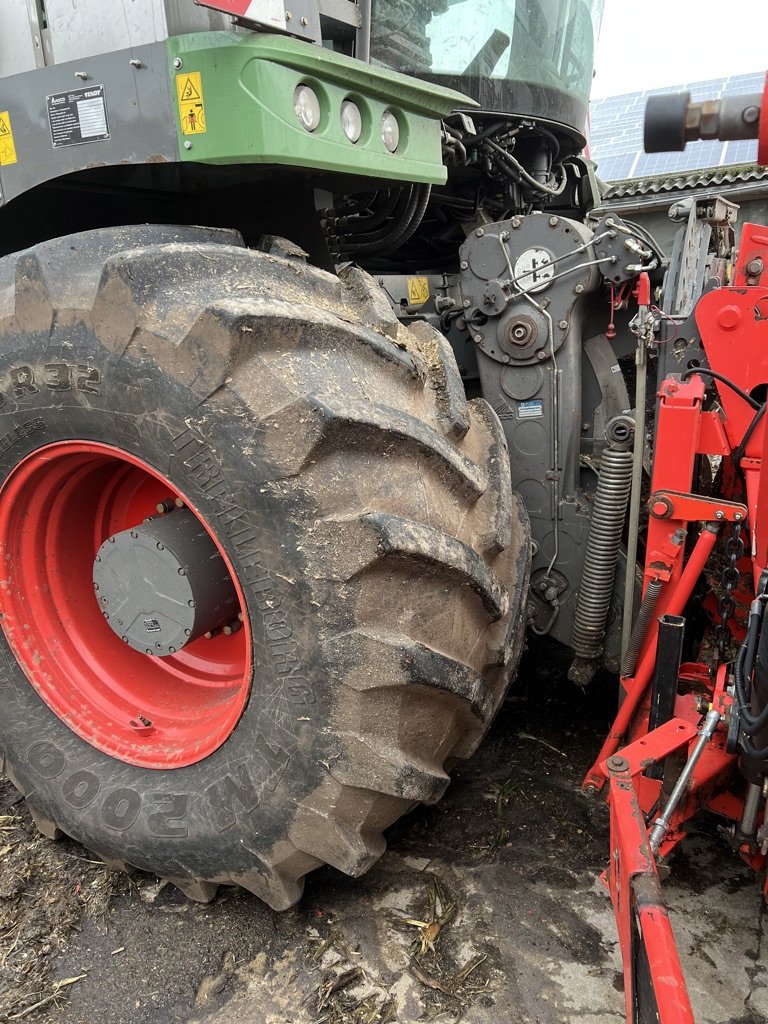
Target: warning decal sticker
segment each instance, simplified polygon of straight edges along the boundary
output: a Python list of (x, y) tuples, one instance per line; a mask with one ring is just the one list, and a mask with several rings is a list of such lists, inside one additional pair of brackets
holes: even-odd
[(104, 86), (100, 85), (47, 96), (47, 109), (53, 149), (95, 142), (109, 140), (110, 136), (107, 115)]
[(206, 125), (201, 76), (200, 72), (179, 73), (176, 77), (177, 95), (182, 134), (187, 135), (201, 134), (206, 132)]
[(12, 128), (10, 117), (8, 111), (0, 112), (0, 166), (15, 164), (17, 159)]
[(421, 305), (429, 299), (429, 282), (427, 277), (407, 277), (407, 283), (409, 304), (414, 305)]

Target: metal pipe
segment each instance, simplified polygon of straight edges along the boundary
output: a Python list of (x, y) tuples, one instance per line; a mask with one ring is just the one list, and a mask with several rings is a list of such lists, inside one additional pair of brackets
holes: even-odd
[[(621, 650), (622, 662), (626, 659), (631, 637), (634, 605), (635, 573), (639, 528), (645, 441), (647, 388), (647, 360), (646, 341), (641, 322), (635, 356), (636, 372), (635, 413), (635, 427), (633, 451), (633, 468), (629, 509), (626, 570), (625, 579)], [(645, 307), (640, 306), (638, 315), (642, 316)]]
[(692, 774), (707, 744), (713, 736), (721, 717), (720, 712), (713, 709), (708, 713), (696, 744), (673, 789), (663, 813), (656, 819), (649, 835), (649, 844), (652, 854), (656, 856), (670, 825), (671, 818), (688, 785)]
[(757, 818), (762, 797), (762, 783), (750, 783), (747, 787), (741, 819), (739, 823), (738, 830), (740, 837), (744, 839), (754, 839), (756, 835)]
[[(618, 749), (651, 679), (656, 659), (657, 637), (652, 637), (623, 701), (609, 734), (606, 738), (596, 760), (586, 777), (584, 785), (590, 791), (601, 791), (605, 784), (605, 777), (600, 769), (600, 764)], [(701, 532), (682, 574), (667, 596), (665, 612), (669, 614), (681, 614), (717, 540), (720, 524), (708, 523)]]
[(370, 62), (370, 51), (372, 18), (371, 16), (372, 0), (357, 0), (357, 5), (360, 12), (360, 23), (356, 31), (355, 54), (356, 58), (367, 63)]

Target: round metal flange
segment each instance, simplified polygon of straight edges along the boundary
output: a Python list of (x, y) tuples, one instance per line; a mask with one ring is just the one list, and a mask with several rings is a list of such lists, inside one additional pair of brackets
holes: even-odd
[(111, 536), (100, 546), (93, 565), (94, 589), (102, 611), (109, 613), (108, 624), (121, 639), (138, 652), (163, 656), (173, 654), (205, 633), (218, 629), (237, 616), (239, 607), (235, 589), (225, 563), (212, 538), (194, 514), (185, 507)]

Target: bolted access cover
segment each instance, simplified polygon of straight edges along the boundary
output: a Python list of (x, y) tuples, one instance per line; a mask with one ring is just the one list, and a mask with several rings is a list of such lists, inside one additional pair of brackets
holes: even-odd
[(198, 637), (225, 624), (238, 616), (239, 606), (236, 591), (226, 565), (210, 535), (190, 510), (180, 509), (141, 524), (110, 537), (99, 548), (93, 567), (94, 593), (107, 623), (117, 635), (138, 652), (163, 656), (173, 654)]

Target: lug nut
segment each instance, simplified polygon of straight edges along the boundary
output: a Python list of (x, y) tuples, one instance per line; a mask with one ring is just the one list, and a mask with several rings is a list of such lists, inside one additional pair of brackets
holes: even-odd
[(228, 636), (233, 634), (239, 631), (242, 627), (242, 623), (238, 619), (234, 619), (224, 626), (223, 631), (224, 635)]

